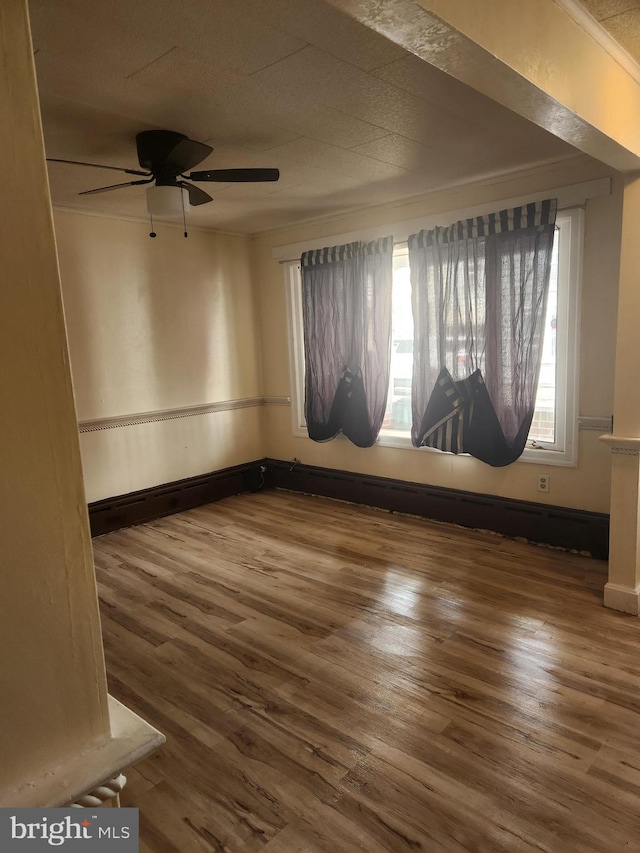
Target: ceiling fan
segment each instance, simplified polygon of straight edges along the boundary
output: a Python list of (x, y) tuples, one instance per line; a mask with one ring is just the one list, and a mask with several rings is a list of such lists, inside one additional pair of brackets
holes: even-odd
[(150, 215), (169, 215), (179, 213), (178, 204), (183, 208), (184, 198), (182, 191), (186, 190), (190, 205), (195, 206), (213, 201), (208, 193), (187, 181), (228, 183), (235, 182), (252, 182), (275, 181), (279, 180), (279, 170), (262, 168), (218, 169), (186, 173), (206, 158), (213, 150), (212, 146), (189, 139), (185, 134), (166, 130), (148, 130), (136, 135), (136, 145), (140, 170), (54, 158), (46, 158), (51, 162), (66, 163), (115, 170), (129, 175), (142, 176), (140, 180), (134, 180), (80, 192), (79, 195), (97, 194), (129, 186), (152, 184), (147, 190), (147, 204)]

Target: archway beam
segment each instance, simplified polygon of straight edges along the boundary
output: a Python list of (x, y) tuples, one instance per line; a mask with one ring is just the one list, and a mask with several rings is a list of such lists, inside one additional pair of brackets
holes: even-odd
[(630, 72), (630, 59), (624, 66), (595, 38), (583, 19), (571, 13), (571, 0), (482, 0), (382, 0), (328, 0), (332, 5), (421, 58), (593, 157), (622, 172), (640, 170), (640, 67), (637, 75)]

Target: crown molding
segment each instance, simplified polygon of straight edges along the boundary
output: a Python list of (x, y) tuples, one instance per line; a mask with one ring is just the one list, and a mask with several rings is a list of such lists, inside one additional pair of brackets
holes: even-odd
[[(428, 191), (406, 196), (401, 196), (373, 205), (362, 205), (304, 219), (298, 219), (289, 225), (284, 225), (254, 233), (250, 236), (255, 239), (283, 235), (303, 227), (323, 226), (365, 212), (369, 215), (377, 210), (388, 210), (389, 217), (393, 217), (393, 209), (428, 200), (436, 196), (465, 189), (472, 189), (495, 185), (504, 182), (533, 177), (569, 162), (587, 164), (593, 161), (586, 155), (576, 152), (564, 156), (539, 161), (527, 166), (518, 165), (505, 170), (491, 171), (471, 178), (467, 177), (437, 186)], [(395, 221), (391, 218), (386, 221)]]
[[(54, 212), (68, 213), (76, 215), (141, 224), (145, 224), (149, 228), (149, 218), (136, 216), (97, 211), (90, 211), (85, 209), (61, 205), (51, 205)], [(253, 236), (248, 233), (229, 231), (187, 222), (187, 231), (192, 232), (201, 232), (219, 235), (249, 239)], [(182, 223), (154, 217), (155, 224), (185, 231)]]
[(640, 65), (581, 4), (574, 0), (555, 0), (558, 6), (564, 10), (603, 50), (634, 79), (636, 83), (640, 83)]

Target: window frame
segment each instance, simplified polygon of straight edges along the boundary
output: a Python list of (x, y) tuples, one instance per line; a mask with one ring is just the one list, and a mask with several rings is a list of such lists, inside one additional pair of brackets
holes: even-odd
[(539, 442), (534, 446), (528, 444), (523, 461), (535, 462), (552, 458), (559, 464), (559, 456), (564, 457), (562, 464), (573, 466), (577, 464), (579, 414), (578, 404), (579, 376), (579, 346), (582, 264), (584, 233), (584, 211), (578, 207), (564, 211), (559, 211), (557, 217), (559, 246), (558, 261), (558, 298), (556, 321), (556, 404), (555, 443)]
[(287, 286), (287, 307), (289, 335), (289, 354), (291, 385), (291, 401), (292, 429), (294, 435), (308, 438), (304, 408), (305, 397), (304, 382), (305, 373), (304, 338), (302, 308), (302, 282), (300, 261), (289, 261), (284, 263), (284, 267)]
[[(578, 431), (579, 335), (580, 325), (580, 301), (584, 231), (584, 210), (580, 207), (558, 210), (556, 222), (559, 227), (558, 307), (556, 321), (556, 419), (554, 444), (539, 442), (534, 446), (528, 444), (518, 462), (569, 467), (577, 467)], [(286, 282), (290, 361), (292, 429), (294, 436), (308, 437), (304, 413), (304, 340), (302, 314), (302, 295), (300, 261), (283, 261)], [(442, 451), (427, 447), (415, 448), (405, 431), (382, 430), (376, 442), (378, 446), (438, 453)], [(338, 236), (333, 240), (337, 245), (342, 239)], [(400, 245), (405, 241), (398, 239), (396, 244)]]

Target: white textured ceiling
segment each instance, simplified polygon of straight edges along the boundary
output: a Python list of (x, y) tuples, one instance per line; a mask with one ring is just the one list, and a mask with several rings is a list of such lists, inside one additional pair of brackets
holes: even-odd
[[(273, 166), (281, 170), (280, 182), (260, 184), (200, 184), (214, 196), (214, 202), (191, 210), (189, 221), (219, 229), (253, 234), (325, 214), (396, 200), (465, 180), (571, 156), (573, 148), (317, 0), (33, 0), (30, 5), (47, 156), (137, 168), (135, 134), (149, 128), (172, 129), (214, 146), (214, 153), (197, 168)], [(125, 180), (117, 172), (50, 163), (53, 204), (129, 216), (145, 216), (145, 187), (130, 187), (103, 194), (79, 197), (77, 192)]]

